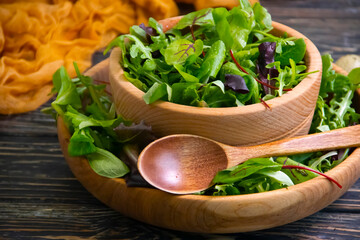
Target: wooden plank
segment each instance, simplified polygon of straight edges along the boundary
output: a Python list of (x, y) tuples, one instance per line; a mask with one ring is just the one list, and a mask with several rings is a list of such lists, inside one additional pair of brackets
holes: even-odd
[[(184, 233), (157, 228), (128, 218), (110, 209), (88, 193), (73, 176), (65, 162), (58, 144), (54, 120), (38, 111), (11, 116), (0, 116), (0, 238), (5, 239), (127, 239), (207, 239), (211, 238), (240, 239), (360, 239), (360, 180), (347, 192), (343, 196), (328, 207), (313, 215), (293, 223), (280, 227), (251, 233), (219, 235), (204, 235)], [(318, 47), (322, 53), (330, 52), (336, 60), (344, 54), (352, 53), (360, 54), (360, 0), (297, 0), (293, 1), (273, 0), (261, 0), (262, 4), (268, 8), (274, 19), (297, 29), (311, 39)]]

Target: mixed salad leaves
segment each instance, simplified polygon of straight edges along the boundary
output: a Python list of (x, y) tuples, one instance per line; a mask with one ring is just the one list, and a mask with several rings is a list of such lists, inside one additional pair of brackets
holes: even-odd
[[(302, 168), (309, 168), (313, 169), (321, 174), (333, 168), (345, 160), (350, 153), (352, 149), (341, 149), (328, 152), (322, 152), (308, 153), (291, 156), (287, 156), (275, 158), (258, 158), (249, 160), (240, 165), (219, 172), (215, 177), (213, 181), (215, 185), (200, 194), (213, 195), (232, 195), (254, 193), (268, 191), (286, 187), (306, 181), (318, 176), (318, 174), (311, 171), (305, 170)], [(348, 126), (359, 123), (360, 114), (357, 114), (352, 104), (355, 90), (359, 87), (360, 79), (359, 68), (351, 71), (348, 76), (336, 73), (332, 68), (332, 60), (331, 55), (327, 54), (322, 56), (323, 68), (322, 81), (313, 119), (309, 133), (323, 132)], [(298, 169), (287, 168), (287, 166), (298, 166)]]
[[(144, 99), (149, 103), (165, 97), (178, 103), (214, 107), (246, 104), (259, 101), (258, 97), (265, 99), (281, 95), (286, 88), (291, 87), (307, 74), (300, 73), (306, 69), (302, 62), (303, 40), (273, 37), (267, 33), (271, 28), (271, 19), (266, 10), (259, 5), (250, 6), (246, 1), (240, 1), (240, 6), (234, 10), (228, 11), (224, 9), (204, 10), (186, 15), (175, 29), (165, 34), (155, 20), (150, 20), (150, 27), (140, 26), (132, 26), (132, 35), (126, 35), (132, 44), (125, 43), (121, 37), (115, 40), (111, 46), (119, 44), (123, 49), (123, 64), (128, 69), (127, 76), (135, 85), (146, 92)], [(147, 144), (156, 139), (149, 126), (142, 123), (136, 124), (117, 115), (109, 92), (105, 91), (107, 86), (80, 73), (76, 63), (73, 63), (78, 76), (72, 80), (63, 66), (53, 74), (53, 93), (57, 93), (57, 99), (44, 112), (52, 114), (56, 119), (62, 117), (71, 134), (68, 151), (71, 156), (85, 156), (93, 170), (99, 175), (110, 178), (125, 177), (129, 186), (149, 186), (138, 173), (136, 164), (139, 153)], [(233, 195), (263, 192), (286, 187), (303, 182), (318, 176), (314, 171), (321, 174), (338, 165), (352, 152), (350, 148), (335, 151), (311, 153), (273, 158), (259, 158), (251, 159), (240, 165), (219, 172), (213, 181), (216, 185), (198, 194), (215, 195)], [(332, 59), (330, 55), (322, 55), (323, 69), (322, 82), (310, 133), (321, 132), (348, 126), (359, 122), (360, 115), (355, 111), (352, 101), (356, 89), (360, 83), (360, 68), (352, 70), (347, 77), (337, 73), (332, 69)], [(248, 25), (243, 25), (239, 28), (235, 15), (249, 21)], [(256, 76), (272, 88), (257, 84)], [(249, 74), (240, 71), (237, 65), (241, 65)], [(209, 40), (212, 35), (218, 40)], [(179, 78), (181, 82), (172, 82)], [(147, 79), (143, 83), (140, 79)]]
[(133, 153), (138, 147), (142, 148), (155, 139), (151, 132), (151, 128), (141, 123), (137, 125), (116, 115), (114, 105), (108, 92), (106, 92), (106, 85), (94, 82), (93, 79), (80, 73), (76, 63), (73, 63), (77, 74), (77, 78), (71, 79), (64, 67), (62, 67), (55, 72), (53, 76), (53, 93), (57, 93), (57, 99), (51, 103), (51, 107), (42, 110), (43, 112), (52, 114), (55, 119), (61, 116), (72, 135), (69, 142), (68, 149), (69, 155), (74, 156), (85, 156), (89, 161), (90, 166), (99, 175), (111, 178), (122, 177), (130, 172), (131, 166), (134, 174), (137, 158)]
[[(75, 63), (74, 66), (78, 76), (72, 80), (62, 66), (53, 76), (54, 87), (53, 91), (58, 94), (56, 100), (44, 112), (50, 113), (56, 118), (61, 117), (65, 122), (72, 135), (68, 148), (69, 154), (73, 156), (85, 156), (93, 170), (99, 175), (111, 178), (126, 177), (128, 186), (149, 186), (138, 172), (136, 164), (138, 156), (143, 148), (155, 139), (150, 127), (142, 123), (134, 124), (116, 115), (110, 94), (105, 89), (106, 85), (96, 83), (90, 77), (80, 74)], [(321, 174), (333, 168), (343, 161), (351, 153), (351, 149), (342, 149), (334, 151), (310, 153), (273, 158), (257, 158), (251, 159), (240, 165), (218, 172), (213, 181), (216, 185), (198, 194), (215, 195), (233, 195), (263, 192), (286, 187), (303, 182), (318, 176), (318, 174), (308, 170), (309, 168)], [(311, 127), (310, 133), (321, 132), (348, 126), (359, 122), (360, 114), (356, 113), (352, 103), (354, 93), (360, 83), (360, 68), (355, 69), (346, 76), (336, 73), (332, 68), (332, 59), (330, 55), (324, 55), (322, 59), (323, 63), (323, 72), (322, 83)]]
[(240, 4), (229, 11), (225, 8), (203, 9), (184, 16), (171, 30), (164, 32), (162, 26), (152, 17), (149, 21), (149, 26), (141, 25), (131, 27), (129, 34), (119, 36), (111, 42), (106, 51), (118, 46), (122, 52), (120, 63), (125, 71), (124, 75), (134, 85), (145, 93), (144, 100), (148, 105), (159, 99), (185, 105), (204, 107), (232, 107), (262, 102), (281, 95), (290, 90), (309, 74), (303, 61), (306, 48), (305, 39), (284, 36), (278, 37), (268, 33), (272, 28), (271, 15), (258, 2), (251, 6), (248, 0), (240, 0)]

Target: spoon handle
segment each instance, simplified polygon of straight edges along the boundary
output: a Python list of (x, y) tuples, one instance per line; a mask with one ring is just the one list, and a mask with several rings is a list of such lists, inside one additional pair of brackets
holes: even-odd
[[(352, 126), (330, 131), (302, 136), (286, 139), (276, 141), (255, 146), (243, 147), (237, 147), (232, 152), (229, 148), (227, 152), (229, 156), (229, 166), (235, 166), (245, 161), (250, 158), (259, 157), (285, 156), (310, 152), (325, 151), (360, 146), (360, 125)], [(237, 151), (243, 155), (241, 158), (245, 158), (247, 159), (241, 160), (237, 157), (230, 155), (235, 155)]]

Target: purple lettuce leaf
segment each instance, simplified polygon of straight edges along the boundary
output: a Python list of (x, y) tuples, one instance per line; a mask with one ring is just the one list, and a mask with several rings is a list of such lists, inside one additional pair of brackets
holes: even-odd
[[(256, 66), (257, 71), (259, 75), (259, 79), (263, 82), (268, 84), (272, 86), (275, 86), (275, 80), (271, 80), (271, 79), (276, 78), (279, 74), (278, 70), (274, 67), (270, 68), (266, 68), (266, 64), (267, 65), (274, 62), (275, 53), (276, 47), (276, 42), (262, 42), (258, 47), (259, 51), (259, 55), (258, 60)], [(263, 88), (266, 94), (274, 94), (274, 89), (272, 89), (268, 87), (263, 85)], [(270, 78), (270, 80), (267, 79), (268, 75)]]
[(146, 24), (142, 23), (138, 26), (141, 28), (145, 31), (146, 35), (146, 38), (149, 43), (153, 43), (152, 42), (151, 36), (156, 36), (158, 35), (155, 29), (154, 28), (145, 26), (145, 25)]
[(225, 89), (230, 89), (238, 93), (244, 94), (249, 93), (249, 90), (244, 79), (244, 78), (239, 75), (229, 74), (225, 74), (225, 84), (224, 82)]

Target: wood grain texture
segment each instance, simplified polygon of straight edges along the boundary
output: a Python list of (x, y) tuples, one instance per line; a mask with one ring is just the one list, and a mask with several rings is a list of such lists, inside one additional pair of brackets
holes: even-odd
[[(144, 102), (143, 97), (144, 93), (126, 80), (119, 62), (122, 51), (118, 48), (113, 50), (110, 56), (110, 81), (117, 112), (125, 118), (138, 122), (143, 121), (147, 124), (152, 126), (154, 133), (160, 137), (172, 134), (191, 134), (198, 135), (231, 145), (254, 145), (272, 141), (283, 138), (306, 134), (309, 130), (317, 98), (321, 80), (322, 64), (320, 54), (314, 44), (306, 37), (297, 31), (279, 23), (273, 22), (273, 28), (272, 33), (279, 36), (287, 32), (289, 36), (304, 38), (307, 46), (305, 57), (308, 72), (318, 71), (305, 78), (291, 91), (282, 96), (270, 100), (266, 103), (272, 107), (270, 111), (261, 103), (244, 106), (240, 108), (236, 107), (220, 108), (203, 108), (188, 106), (162, 101), (157, 101), (149, 105)], [(167, 28), (180, 19), (176, 18), (162, 22)]]
[[(301, 184), (278, 190), (262, 193), (237, 196), (216, 197), (193, 195), (173, 195), (156, 189), (144, 188), (127, 188), (124, 179), (111, 179), (99, 176), (93, 171), (84, 157), (70, 157), (67, 151), (70, 135), (63, 122), (59, 118), (58, 127), (59, 141), (68, 164), (76, 177), (88, 191), (105, 204), (125, 215), (152, 225), (169, 229), (188, 232), (209, 233), (233, 233), (260, 230), (283, 225), (295, 221), (312, 214), (327, 206), (346, 192), (349, 187), (353, 185), (360, 176), (360, 149), (356, 149), (343, 163), (328, 172), (326, 174), (342, 184), (342, 190), (321, 176)], [(355, 130), (346, 137), (347, 128), (326, 133), (329, 139), (335, 138), (337, 132), (344, 134), (345, 142), (351, 144), (348, 138), (354, 139), (358, 135)], [(89, 71), (93, 73), (100, 71), (104, 73), (103, 68), (108, 65), (101, 63)], [(305, 144), (305, 148), (312, 148), (316, 145), (320, 146), (319, 140), (317, 144)], [(291, 143), (299, 145), (302, 138), (298, 138)], [(279, 151), (278, 147), (270, 143), (269, 147)], [(237, 149), (224, 146), (229, 152)], [(338, 138), (342, 140), (341, 134), (337, 134)], [(295, 146), (290, 147), (292, 154)], [(324, 136), (324, 134), (316, 134), (315, 136)], [(360, 127), (354, 125), (354, 130)], [(283, 147), (283, 151), (288, 150)]]
[[(360, 179), (355, 183), (344, 195), (324, 209), (310, 216), (295, 222), (279, 227), (254, 232), (231, 234), (194, 234), (176, 231), (172, 231), (152, 226), (129, 218), (111, 209), (99, 201), (86, 190), (73, 175), (65, 161), (58, 142), (55, 121), (38, 110), (30, 113), (10, 116), (0, 115), (0, 239), (116, 239), (241, 239), (265, 239), (284, 240), (311, 239), (315, 240), (326, 239), (336, 239), (349, 240), (360, 239)], [(262, 0), (261, 3), (268, 8), (275, 21), (281, 22), (298, 30), (311, 39), (316, 45), (321, 53), (330, 52), (335, 60), (347, 53), (360, 54), (360, 0), (294, 0), (290, 1), (276, 0)], [(183, 4), (181, 9), (183, 14), (192, 9), (190, 5)], [(98, 62), (102, 57), (102, 52), (96, 52), (94, 62)]]

